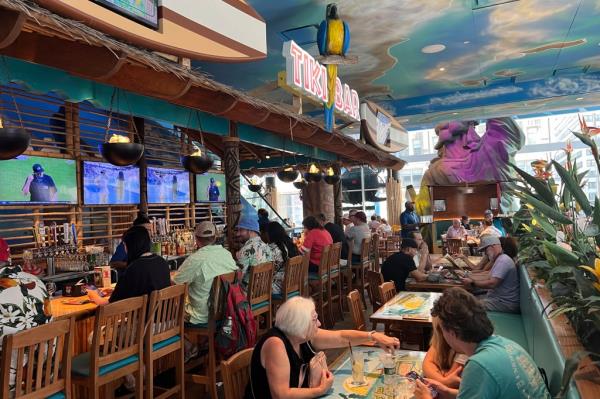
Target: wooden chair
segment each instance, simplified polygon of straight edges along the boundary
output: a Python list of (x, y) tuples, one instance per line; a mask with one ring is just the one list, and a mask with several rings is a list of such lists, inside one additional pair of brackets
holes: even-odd
[(224, 399), (243, 399), (245, 394), (246, 387), (250, 379), (250, 364), (254, 348), (249, 348), (237, 353), (226, 360), (222, 361), (221, 365), (224, 387)]
[(309, 272), (308, 276), (311, 292), (311, 296), (315, 301), (317, 313), (322, 325), (327, 328), (334, 322), (331, 319), (331, 313), (329, 297), (327, 295), (327, 289), (329, 282), (329, 266), (330, 256), (329, 256), (332, 245), (328, 245), (323, 248), (321, 255), (321, 259), (317, 273)]
[(380, 265), (381, 261), (380, 258), (379, 243), (380, 239), (379, 234), (375, 233), (371, 235), (371, 239), (369, 251), (371, 262), (370, 266), (372, 271), (379, 272), (380, 270)]
[[(0, 362), (2, 386), (0, 398), (36, 399), (51, 397), (71, 399), (71, 360), (72, 356), (74, 319), (65, 319), (25, 330), (12, 335), (5, 335), (3, 339), (1, 363)], [(15, 365), (16, 375), (14, 392), (10, 392), (10, 377), (11, 365)], [(16, 357), (13, 361), (13, 353)]]
[(378, 288), (384, 281), (382, 274), (371, 270), (366, 270), (366, 278), (369, 284), (369, 288), (368, 291), (370, 300), (373, 306), (373, 310), (374, 312), (382, 306), (384, 302), (381, 297)]
[(247, 294), (249, 303), (251, 307), (254, 318), (257, 320), (257, 325), (260, 325), (260, 316), (263, 316), (265, 321), (265, 330), (271, 329), (272, 323), (272, 292), (273, 270), (273, 262), (266, 262), (250, 268), (249, 281)]
[[(345, 297), (349, 294), (352, 289), (353, 271), (351, 266), (352, 262), (353, 245), (354, 246), (353, 240), (348, 240), (348, 252), (346, 262), (343, 266), (340, 264), (341, 275), (342, 279), (342, 293)], [(347, 303), (344, 304), (347, 306)]]
[(354, 325), (354, 329), (362, 331), (366, 331), (366, 321), (364, 313), (364, 307), (359, 292), (355, 289), (348, 294), (347, 298), (350, 311), (351, 315)]
[[(149, 303), (150, 312), (147, 323), (146, 330), (144, 350), (145, 374), (146, 378), (145, 389), (145, 399), (153, 398), (164, 399), (175, 396), (181, 399), (185, 398), (184, 375), (184, 307), (187, 290), (187, 285), (175, 285), (170, 287), (151, 293)], [(155, 387), (162, 391), (158, 396), (154, 396), (154, 361), (170, 354), (175, 354), (176, 385), (168, 389)]]
[(190, 382), (206, 386), (211, 399), (218, 399), (217, 386), (217, 375), (220, 370), (218, 360), (218, 355), (215, 349), (215, 339), (217, 331), (217, 325), (223, 320), (226, 304), (226, 299), (221, 279), (232, 283), (236, 277), (236, 272), (232, 272), (215, 278), (213, 281), (209, 298), (209, 315), (207, 325), (185, 326), (185, 334), (191, 342), (201, 344), (207, 347), (206, 354), (185, 364), (185, 378), (186, 382)]
[(304, 260), (303, 256), (296, 256), (288, 259), (284, 267), (284, 276), (282, 284), (282, 291), (279, 295), (272, 294), (273, 313), (274, 315), (275, 310), (284, 302), (294, 296), (301, 296), (304, 284)]
[(400, 251), (401, 237), (396, 235), (392, 235), (386, 239), (386, 246), (385, 259), (386, 259), (390, 256)]
[(385, 282), (381, 284), (378, 287), (379, 294), (382, 300), (382, 304), (384, 304), (392, 299), (396, 294), (396, 290), (394, 282)]
[(452, 255), (456, 254), (461, 253), (461, 251), (463, 240), (459, 238), (448, 238), (446, 241), (448, 254)]
[(87, 389), (89, 398), (100, 399), (100, 387), (109, 383), (116, 381), (129, 374), (136, 374), (136, 385), (135, 398), (141, 399), (143, 395), (143, 345), (145, 321), (147, 302), (147, 295), (126, 299), (98, 307), (96, 312), (91, 350), (74, 357), (72, 361), (72, 383)]
[(333, 244), (331, 247), (329, 257), (329, 268), (328, 272), (329, 276), (327, 290), (328, 299), (330, 303), (330, 312), (332, 321), (335, 325), (335, 320), (333, 317), (333, 306), (336, 302), (339, 313), (339, 317), (343, 322), (343, 309), (341, 289), (342, 283), (342, 278), (340, 266), (340, 262), (342, 246), (342, 243), (338, 242)]
[(310, 259), (310, 253), (306, 252), (308, 253), (303, 254), (302, 257), (303, 258), (302, 265), (303, 272), (302, 279), (302, 286), (301, 295), (305, 297), (309, 297), (310, 293), (308, 282), (308, 278)]
[(370, 269), (371, 262), (370, 257), (370, 252), (371, 238), (364, 238), (361, 244), (361, 250), (360, 261), (357, 263), (353, 263), (352, 267), (354, 275), (354, 280), (352, 286), (353, 289), (358, 289), (363, 301), (363, 307), (364, 305), (366, 310), (365, 290), (368, 289), (368, 282), (365, 281), (365, 272)]

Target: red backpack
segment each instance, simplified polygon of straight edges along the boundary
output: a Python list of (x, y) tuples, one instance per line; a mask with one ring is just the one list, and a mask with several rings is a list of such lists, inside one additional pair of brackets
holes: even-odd
[(257, 329), (256, 322), (253, 316), (246, 292), (240, 284), (241, 278), (241, 272), (238, 272), (233, 282), (226, 281), (223, 276), (219, 276), (226, 303), (221, 327), (218, 329), (216, 339), (216, 348), (218, 353), (224, 358), (228, 358), (232, 355), (244, 349), (254, 347), (257, 336)]

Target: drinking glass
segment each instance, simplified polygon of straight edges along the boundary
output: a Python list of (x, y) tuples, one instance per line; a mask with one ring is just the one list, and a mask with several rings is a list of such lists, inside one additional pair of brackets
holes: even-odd
[(396, 376), (396, 390), (398, 394), (398, 399), (408, 399), (413, 398), (414, 391), (415, 389), (415, 385), (414, 381), (406, 377), (400, 376)]
[(356, 385), (361, 385), (365, 383), (364, 372), (364, 353), (359, 351), (354, 351), (351, 358), (352, 364), (352, 383)]

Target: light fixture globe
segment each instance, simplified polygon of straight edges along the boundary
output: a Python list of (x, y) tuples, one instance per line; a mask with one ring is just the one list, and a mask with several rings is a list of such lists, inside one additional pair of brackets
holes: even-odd
[(16, 157), (26, 151), (29, 146), (31, 139), (30, 133), (25, 129), (21, 127), (4, 127), (0, 122), (0, 160), (8, 160)]

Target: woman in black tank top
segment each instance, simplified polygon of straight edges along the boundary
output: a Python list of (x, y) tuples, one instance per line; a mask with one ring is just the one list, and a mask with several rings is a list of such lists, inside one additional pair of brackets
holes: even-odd
[(312, 299), (301, 297), (294, 297), (287, 301), (278, 309), (275, 320), (275, 326), (260, 339), (254, 349), (250, 369), (250, 381), (247, 388), (245, 399), (275, 399), (314, 398), (325, 394), (334, 382), (331, 372), (323, 371), (318, 386), (309, 387), (309, 364), (316, 351), (327, 349), (373, 342), (389, 350), (398, 349), (399, 340), (374, 331), (368, 332), (353, 330), (330, 331), (321, 329)]

